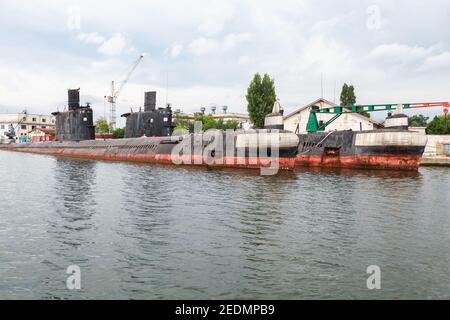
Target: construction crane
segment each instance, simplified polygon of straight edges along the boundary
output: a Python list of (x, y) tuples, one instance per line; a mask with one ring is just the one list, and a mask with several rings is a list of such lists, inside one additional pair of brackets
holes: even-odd
[[(19, 120), (17, 124), (14, 127), (12, 123), (8, 126), (8, 131), (5, 132), (5, 136), (8, 137), (8, 138), (10, 142), (14, 141), (17, 137), (16, 132), (19, 126), (23, 124), (26, 121), (22, 119), (23, 120)], [(26, 109), (25, 111), (24, 109), (23, 114), (26, 115), (27, 113)]]
[(110, 126), (111, 130), (116, 128), (116, 106), (117, 100), (124, 87), (127, 83), (131, 77), (141, 61), (142, 61), (144, 57), (142, 54), (133, 64), (130, 70), (124, 80), (120, 82), (120, 84), (118, 88), (116, 88), (116, 84), (115, 81), (112, 81), (111, 86), (111, 93), (110, 95), (105, 97), (110, 105)]
[[(319, 107), (311, 107), (309, 118), (307, 125), (307, 131), (310, 132), (324, 131), (328, 125), (329, 125), (342, 115), (346, 114), (366, 112), (387, 111), (389, 112), (397, 110), (410, 109), (434, 107), (442, 107), (445, 114), (449, 112), (450, 102), (425, 102), (423, 103), (415, 103), (393, 104), (360, 105), (355, 105), (347, 107), (337, 106), (330, 108), (319, 109)], [(317, 114), (329, 114), (334, 115), (331, 119), (324, 123), (318, 123)]]

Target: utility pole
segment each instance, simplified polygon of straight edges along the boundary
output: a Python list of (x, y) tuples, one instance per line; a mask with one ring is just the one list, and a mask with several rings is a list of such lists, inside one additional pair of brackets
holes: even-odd
[(336, 104), (336, 81), (334, 81), (334, 85), (333, 96), (333, 103)]
[(110, 113), (110, 129), (112, 129), (112, 130), (116, 128), (116, 105), (117, 95), (115, 91), (115, 81), (112, 81), (111, 86)]
[(168, 106), (169, 102), (169, 69), (167, 64), (166, 73), (166, 107)]
[(321, 98), (323, 99), (324, 94), (322, 93), (324, 92), (323, 89), (323, 73), (321, 73)]

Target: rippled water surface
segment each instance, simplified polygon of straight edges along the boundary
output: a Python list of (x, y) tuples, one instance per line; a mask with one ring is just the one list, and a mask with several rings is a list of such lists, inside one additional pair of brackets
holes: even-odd
[[(253, 298), (257, 299), (450, 298), (450, 168), (423, 168), (416, 174), (350, 171), (342, 172), (319, 172), (310, 170), (273, 177), (262, 177), (244, 172), (229, 172), (55, 158), (46, 156), (0, 152), (0, 298), (7, 299), (91, 299), (210, 299)], [(377, 264), (382, 269), (382, 289), (369, 291), (366, 286), (366, 267)], [(66, 289), (66, 268), (76, 264), (81, 268), (82, 288), (79, 292)]]

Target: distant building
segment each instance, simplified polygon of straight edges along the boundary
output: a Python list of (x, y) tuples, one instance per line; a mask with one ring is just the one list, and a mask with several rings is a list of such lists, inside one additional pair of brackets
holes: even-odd
[[(250, 118), (248, 114), (236, 113), (230, 113), (226, 112), (228, 108), (223, 108), (224, 113), (211, 113), (211, 114), (215, 120), (223, 120), (224, 122), (229, 121), (235, 121), (238, 123), (239, 127), (243, 127), (246, 124), (250, 124)], [(178, 110), (178, 111), (174, 113), (174, 118), (189, 120), (193, 120), (195, 119), (195, 115), (191, 114), (187, 114), (183, 113)], [(205, 113), (206, 108), (202, 108), (200, 113)]]
[[(300, 108), (284, 117), (285, 130), (300, 133), (308, 132), (306, 130), (310, 112), (310, 108), (315, 106), (321, 109), (326, 108), (331, 108), (336, 106), (336, 104), (322, 98)], [(327, 125), (326, 131), (341, 130), (348, 130), (350, 129), (354, 131), (367, 130), (372, 130), (382, 128), (382, 124), (360, 114), (354, 113), (349, 114), (343, 114), (328, 126)], [(317, 116), (319, 123), (325, 123), (331, 119), (335, 114), (328, 114), (318, 113)]]
[(18, 113), (14, 114), (0, 114), (0, 138), (1, 142), (5, 142), (8, 138), (7, 138), (6, 134), (10, 125), (12, 125), (15, 131), (16, 137), (16, 142), (24, 141), (29, 138), (29, 133), (36, 129), (55, 129), (55, 117), (50, 115), (43, 115), (23, 113)]
[(217, 120), (223, 119), (221, 120), (226, 121), (235, 121), (239, 123), (240, 125), (242, 124), (250, 121), (250, 119), (248, 115), (239, 113), (222, 113), (220, 114), (213, 114), (213, 118)]
[(36, 128), (29, 133), (29, 140), (32, 142), (37, 142), (54, 141), (55, 139), (55, 129), (53, 128)]
[(95, 139), (98, 140), (109, 140), (114, 139), (114, 134), (110, 133), (96, 133), (95, 135)]

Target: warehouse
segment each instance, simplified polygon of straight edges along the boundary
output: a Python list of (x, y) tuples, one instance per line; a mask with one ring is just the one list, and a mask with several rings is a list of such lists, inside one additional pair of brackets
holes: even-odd
[[(337, 105), (325, 99), (321, 98), (307, 105), (300, 108), (284, 117), (285, 129), (291, 131), (298, 133), (305, 133), (310, 113), (309, 111), (311, 107), (317, 107), (321, 109), (326, 108), (331, 108)], [(354, 131), (369, 130), (379, 129), (383, 127), (383, 125), (371, 119), (360, 114), (352, 113), (354, 114), (344, 114), (326, 128), (327, 131), (340, 130), (348, 130), (350, 129)], [(325, 123), (335, 115), (331, 114), (318, 114), (317, 116), (319, 123)]]

